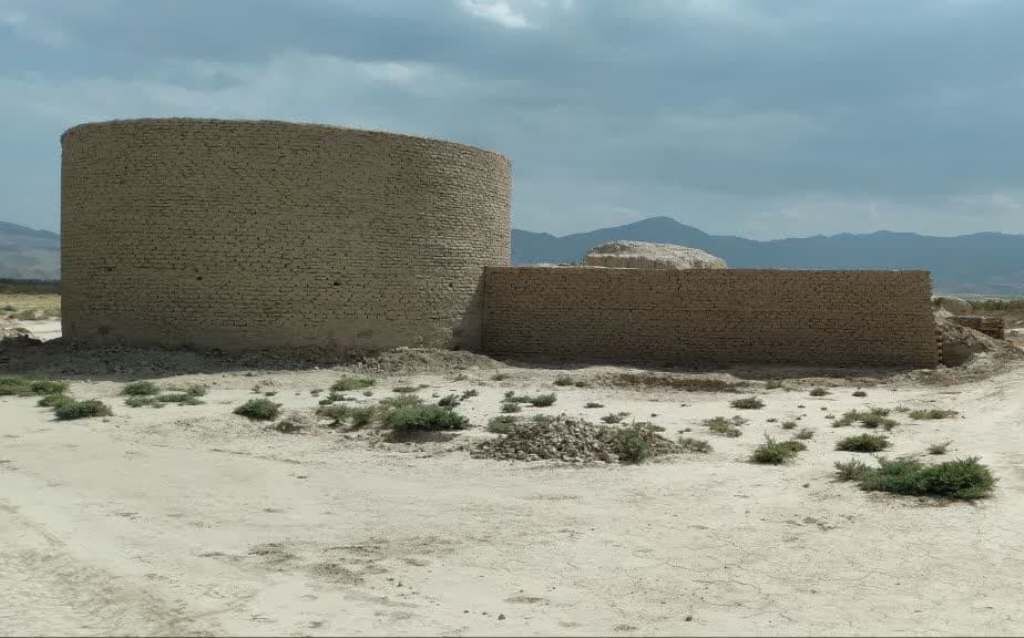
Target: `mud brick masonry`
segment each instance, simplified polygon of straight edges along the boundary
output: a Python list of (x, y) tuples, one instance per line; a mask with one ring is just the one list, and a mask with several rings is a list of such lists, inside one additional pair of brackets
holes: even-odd
[(345, 351), (410, 346), (458, 347), (500, 355), (673, 364), (773, 363), (848, 366), (935, 366), (937, 355), (930, 301), (931, 283), (927, 272), (722, 270), (675, 271), (608, 268), (510, 267), (510, 163), (501, 155), (464, 145), (408, 136), (324, 126), (265, 121), (153, 119), (82, 124), (62, 135), (62, 330), (67, 340), (213, 348), (228, 350), (310, 346)]
[(630, 361), (669, 365), (682, 362), (700, 364), (772, 363), (819, 366), (896, 366), (935, 367), (937, 360), (934, 320), (930, 306), (931, 276), (925, 271), (653, 270), (593, 268), (487, 268), (485, 280), (484, 350), (493, 354), (592, 361)]
[(408, 345), (479, 348), (481, 275), (484, 266), (510, 263), (509, 163), (503, 156), (464, 145), (400, 135), (282, 122), (167, 119), (118, 121), (77, 126), (62, 135), (62, 305), (64, 334), (71, 340), (113, 340), (139, 343), (231, 349), (304, 346), (369, 349)]

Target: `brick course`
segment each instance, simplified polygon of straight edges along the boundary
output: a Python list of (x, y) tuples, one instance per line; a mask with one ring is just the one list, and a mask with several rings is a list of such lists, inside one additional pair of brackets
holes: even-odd
[(414, 137), (325, 126), (262, 121), (155, 119), (83, 124), (62, 135), (62, 294), (63, 334), (69, 339), (232, 349), (309, 346), (368, 349), (408, 345), (479, 348), (482, 267), (510, 263), (509, 164), (503, 156), (468, 146)]
[(649, 270), (598, 268), (497, 267), (485, 269), (484, 351), (494, 355), (553, 358), (566, 360), (635, 362), (666, 365), (768, 363), (819, 366), (868, 366), (935, 367), (937, 358), (929, 272), (913, 271)]

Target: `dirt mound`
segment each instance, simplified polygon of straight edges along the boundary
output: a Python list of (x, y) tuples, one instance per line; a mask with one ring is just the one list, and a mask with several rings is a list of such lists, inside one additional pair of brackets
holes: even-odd
[(990, 353), (995, 359), (1024, 359), (1024, 351), (1003, 340), (996, 339), (974, 329), (958, 324), (954, 319), (936, 314), (936, 324), (942, 339), (943, 364), (947, 366), (963, 366), (971, 363), (976, 355)]
[(633, 241), (612, 241), (594, 247), (585, 255), (584, 263), (588, 266), (651, 269), (723, 269), (727, 267), (724, 260), (702, 250), (678, 245)]
[(429, 348), (397, 348), (367, 357), (353, 365), (353, 368), (373, 374), (402, 375), (429, 372), (446, 372), (476, 368), (488, 369), (501, 367), (502, 364), (487, 356), (466, 351), (458, 351)]
[(473, 457), (506, 460), (558, 460), (575, 463), (594, 462), (623, 462), (638, 461), (648, 457), (674, 453), (682, 451), (678, 445), (658, 434), (659, 428), (643, 422), (621, 427), (600, 426), (581, 420), (571, 419), (563, 415), (553, 419), (515, 424), (508, 433), (499, 438), (482, 442), (473, 451)]

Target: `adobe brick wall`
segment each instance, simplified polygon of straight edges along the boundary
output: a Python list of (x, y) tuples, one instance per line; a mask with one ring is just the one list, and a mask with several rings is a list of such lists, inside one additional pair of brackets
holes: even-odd
[(649, 270), (606, 268), (495, 267), (486, 269), (483, 348), (488, 354), (587, 361), (628, 361), (664, 365), (766, 363), (820, 366), (868, 366), (935, 367), (937, 358), (929, 272), (913, 271)]
[(262, 121), (152, 119), (83, 124), (62, 135), (62, 308), (64, 337), (81, 341), (114, 340), (138, 343), (230, 349), (308, 346), (379, 348), (407, 345), (479, 347), (482, 267), (507, 265), (510, 259), (509, 164), (503, 156), (464, 145), (413, 137), (324, 126)]

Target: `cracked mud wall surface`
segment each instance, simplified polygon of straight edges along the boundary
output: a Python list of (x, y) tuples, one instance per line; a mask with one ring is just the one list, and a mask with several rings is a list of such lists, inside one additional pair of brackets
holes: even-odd
[(119, 121), (81, 125), (68, 130), (62, 138), (62, 257), (63, 333), (69, 339), (229, 349), (269, 347), (329, 347), (341, 350), (418, 346), (479, 348), (482, 268), (510, 263), (509, 161), (498, 154), (455, 143), (377, 132), (280, 122), (168, 119)]
[(927, 271), (652, 270), (593, 268), (489, 267), (485, 275), (484, 352), (501, 356), (548, 357), (565, 360), (637, 362), (658, 365), (772, 363), (815, 366), (862, 366), (935, 367), (937, 360), (935, 329), (930, 307), (931, 279)]

